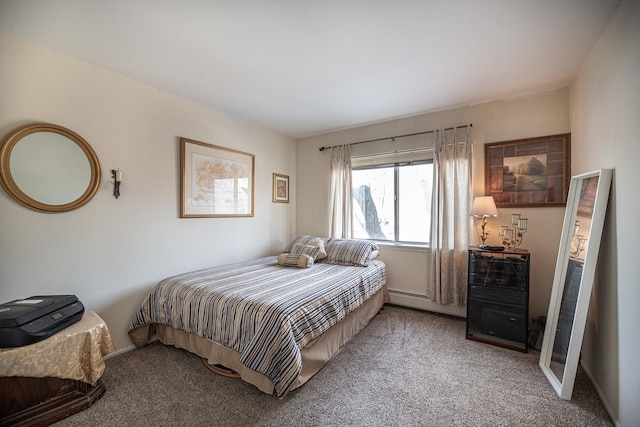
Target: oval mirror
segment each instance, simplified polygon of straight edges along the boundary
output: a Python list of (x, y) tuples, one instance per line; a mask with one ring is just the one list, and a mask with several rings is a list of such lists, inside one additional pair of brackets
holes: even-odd
[(0, 147), (0, 182), (9, 195), (24, 206), (41, 212), (52, 213), (66, 212), (79, 208), (90, 201), (98, 189), (101, 174), (99, 161), (91, 146), (78, 134), (61, 126), (45, 123), (33, 123), (15, 129), (6, 136)]

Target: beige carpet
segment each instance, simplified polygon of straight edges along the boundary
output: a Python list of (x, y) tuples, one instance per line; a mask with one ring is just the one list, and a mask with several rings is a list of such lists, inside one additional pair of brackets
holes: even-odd
[(465, 339), (465, 320), (392, 306), (385, 306), (372, 322), (323, 369), (305, 385), (281, 400), (264, 394), (238, 379), (226, 378), (210, 372), (197, 357), (183, 350), (165, 346), (157, 342), (107, 360), (107, 369), (103, 377), (107, 390), (105, 396), (88, 409), (56, 424), (62, 426), (608, 426), (613, 425), (582, 369), (578, 371), (573, 401), (564, 401), (557, 396), (538, 366), (539, 353), (534, 351), (525, 354)]

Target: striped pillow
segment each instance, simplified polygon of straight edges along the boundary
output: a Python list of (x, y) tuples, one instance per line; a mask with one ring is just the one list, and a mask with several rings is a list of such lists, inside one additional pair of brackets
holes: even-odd
[(316, 258), (318, 260), (324, 259), (326, 256), (326, 252), (323, 238), (315, 236), (305, 235), (301, 235), (295, 239), (284, 249), (283, 253), (291, 253), (292, 249), (295, 244), (300, 244), (305, 245), (316, 246), (320, 249)]
[(333, 238), (326, 242), (327, 257), (323, 261), (330, 264), (357, 266), (367, 266), (373, 251), (378, 251), (378, 247), (376, 243), (364, 240), (348, 239), (341, 239)]
[(281, 253), (277, 258), (279, 264), (285, 266), (290, 266), (302, 268), (308, 268), (314, 265), (314, 260), (311, 256), (304, 254), (295, 255), (288, 253)]
[(305, 245), (297, 243), (292, 246), (291, 253), (293, 255), (305, 254), (311, 256), (315, 261), (318, 256), (320, 247), (316, 246), (309, 245)]

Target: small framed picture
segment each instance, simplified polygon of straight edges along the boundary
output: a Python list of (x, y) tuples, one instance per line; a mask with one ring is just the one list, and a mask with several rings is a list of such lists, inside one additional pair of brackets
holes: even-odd
[(289, 176), (273, 173), (273, 202), (280, 203), (289, 203)]

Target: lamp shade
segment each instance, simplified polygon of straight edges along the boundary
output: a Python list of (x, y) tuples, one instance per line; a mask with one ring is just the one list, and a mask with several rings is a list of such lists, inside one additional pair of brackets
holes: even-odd
[(498, 212), (494, 200), (492, 196), (482, 196), (478, 197), (475, 197), (473, 204), (472, 210), (471, 214), (476, 217), (480, 217), (489, 216), (498, 217)]

